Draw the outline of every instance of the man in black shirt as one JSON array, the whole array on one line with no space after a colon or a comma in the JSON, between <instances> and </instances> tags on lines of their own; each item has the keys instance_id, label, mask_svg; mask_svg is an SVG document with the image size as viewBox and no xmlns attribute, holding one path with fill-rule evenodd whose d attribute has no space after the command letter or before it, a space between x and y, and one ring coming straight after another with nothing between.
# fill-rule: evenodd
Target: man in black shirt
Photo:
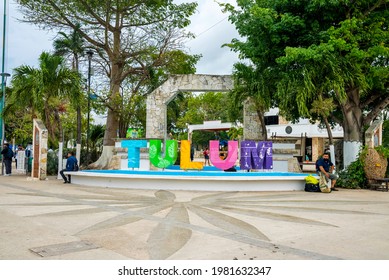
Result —
<instances>
[{"instance_id":1,"label":"man in black shirt","mask_svg":"<svg viewBox=\"0 0 389 280\"><path fill-rule=\"evenodd\" d=\"M338 191L335 187L336 179L337 181L338 177L335 173L333 175L334 165L329 159L330 155L327 151L326 153L324 153L322 157L317 160L316 165L316 169L320 177L320 175L322 175L326 177L326 181L331 180L331 190L334 191Z\"/></svg>"}]
</instances>

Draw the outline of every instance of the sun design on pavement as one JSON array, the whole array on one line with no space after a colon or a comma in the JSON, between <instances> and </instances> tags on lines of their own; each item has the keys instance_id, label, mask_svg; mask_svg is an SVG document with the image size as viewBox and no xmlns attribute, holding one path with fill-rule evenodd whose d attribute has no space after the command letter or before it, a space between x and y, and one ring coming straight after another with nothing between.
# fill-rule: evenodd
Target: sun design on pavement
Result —
<instances>
[{"instance_id":1,"label":"sun design on pavement","mask_svg":"<svg viewBox=\"0 0 389 280\"><path fill-rule=\"evenodd\" d=\"M98 222L86 223L82 230L75 234L82 239L96 241L96 236L103 235L109 231L110 236L105 238L125 240L132 240L131 227L125 227L127 231L123 231L123 226L131 225L136 228L136 222L152 221L152 227L142 234L148 235L146 245L149 259L167 259L173 255L189 242L195 231L249 244L268 249L273 245L270 237L265 234L259 224L258 219L266 219L275 222L285 222L311 226L330 227L337 227L335 225L312 219L305 218L290 214L283 214L282 211L289 213L302 212L325 212L329 209L319 207L321 202L329 203L327 200L315 201L315 207L311 207L312 200L294 200L294 195L278 194L265 194L237 192L223 192L193 195L188 199L177 199L176 194L171 191L160 190L151 192L149 196L143 194L139 195L129 190L86 188L76 187L85 193L83 194L52 193L41 191L30 192L23 195L59 198L61 202L40 203L39 206L59 206L70 205L74 208L81 206L85 208L37 214L32 216L70 217L74 215L84 215L87 219L91 215L105 212L114 214ZM364 212L331 209L331 213L344 214L368 214ZM38 206L38 203L24 204L24 206ZM204 221L198 224L198 219ZM194 215L197 219L191 219ZM178 197L181 192L177 191Z\"/></svg>"}]
</instances>

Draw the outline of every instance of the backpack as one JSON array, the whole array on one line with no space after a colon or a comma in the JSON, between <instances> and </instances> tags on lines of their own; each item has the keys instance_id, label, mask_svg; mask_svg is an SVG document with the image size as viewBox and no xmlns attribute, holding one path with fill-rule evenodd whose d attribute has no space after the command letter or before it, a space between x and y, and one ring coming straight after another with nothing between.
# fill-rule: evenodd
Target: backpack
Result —
<instances>
[{"instance_id":1,"label":"backpack","mask_svg":"<svg viewBox=\"0 0 389 280\"><path fill-rule=\"evenodd\" d=\"M73 167L73 171L79 171L79 167L77 162L75 162Z\"/></svg>"},{"instance_id":2,"label":"backpack","mask_svg":"<svg viewBox=\"0 0 389 280\"><path fill-rule=\"evenodd\" d=\"M319 184L306 183L305 186L305 191L308 192L321 192L321 190L319 186Z\"/></svg>"},{"instance_id":3,"label":"backpack","mask_svg":"<svg viewBox=\"0 0 389 280\"><path fill-rule=\"evenodd\" d=\"M14 155L13 150L12 152L12 148L11 150L9 147L7 153L5 157L10 158L12 158Z\"/></svg>"}]
</instances>

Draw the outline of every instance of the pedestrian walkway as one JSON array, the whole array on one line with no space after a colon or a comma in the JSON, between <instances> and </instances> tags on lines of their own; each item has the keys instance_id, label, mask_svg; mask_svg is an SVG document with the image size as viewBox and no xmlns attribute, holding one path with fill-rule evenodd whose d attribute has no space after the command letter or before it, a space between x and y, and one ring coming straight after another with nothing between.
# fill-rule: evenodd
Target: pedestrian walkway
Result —
<instances>
[{"instance_id":1,"label":"pedestrian walkway","mask_svg":"<svg viewBox=\"0 0 389 280\"><path fill-rule=\"evenodd\" d=\"M129 190L79 186L74 184L63 184L61 180L32 181L23 176L0 177L0 259L63 259L67 260L78 259L125 259L218 260L303 259L389 259L389 193L363 190L341 190L330 194L298 192L219 192Z\"/></svg>"}]
</instances>

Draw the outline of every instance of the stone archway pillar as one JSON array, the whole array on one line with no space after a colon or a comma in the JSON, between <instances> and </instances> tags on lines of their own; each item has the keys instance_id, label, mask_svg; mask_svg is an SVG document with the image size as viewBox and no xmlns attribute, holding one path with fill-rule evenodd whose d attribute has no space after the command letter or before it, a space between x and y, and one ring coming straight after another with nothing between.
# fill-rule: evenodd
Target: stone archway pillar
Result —
<instances>
[{"instance_id":1,"label":"stone archway pillar","mask_svg":"<svg viewBox=\"0 0 389 280\"><path fill-rule=\"evenodd\" d=\"M253 108L254 106L253 102L249 98L243 103L244 107L243 114L244 114L243 121L244 126L243 129L243 139L246 140L264 140L264 135L262 131L259 118L257 114Z\"/></svg>"},{"instance_id":2,"label":"stone archway pillar","mask_svg":"<svg viewBox=\"0 0 389 280\"><path fill-rule=\"evenodd\" d=\"M167 113L166 111L167 107L164 102L162 97L163 93L159 88L153 92L153 94L148 96L147 99L146 110L147 114L146 123L146 138L156 138L161 139L165 138L166 133L167 121Z\"/></svg>"}]
</instances>

